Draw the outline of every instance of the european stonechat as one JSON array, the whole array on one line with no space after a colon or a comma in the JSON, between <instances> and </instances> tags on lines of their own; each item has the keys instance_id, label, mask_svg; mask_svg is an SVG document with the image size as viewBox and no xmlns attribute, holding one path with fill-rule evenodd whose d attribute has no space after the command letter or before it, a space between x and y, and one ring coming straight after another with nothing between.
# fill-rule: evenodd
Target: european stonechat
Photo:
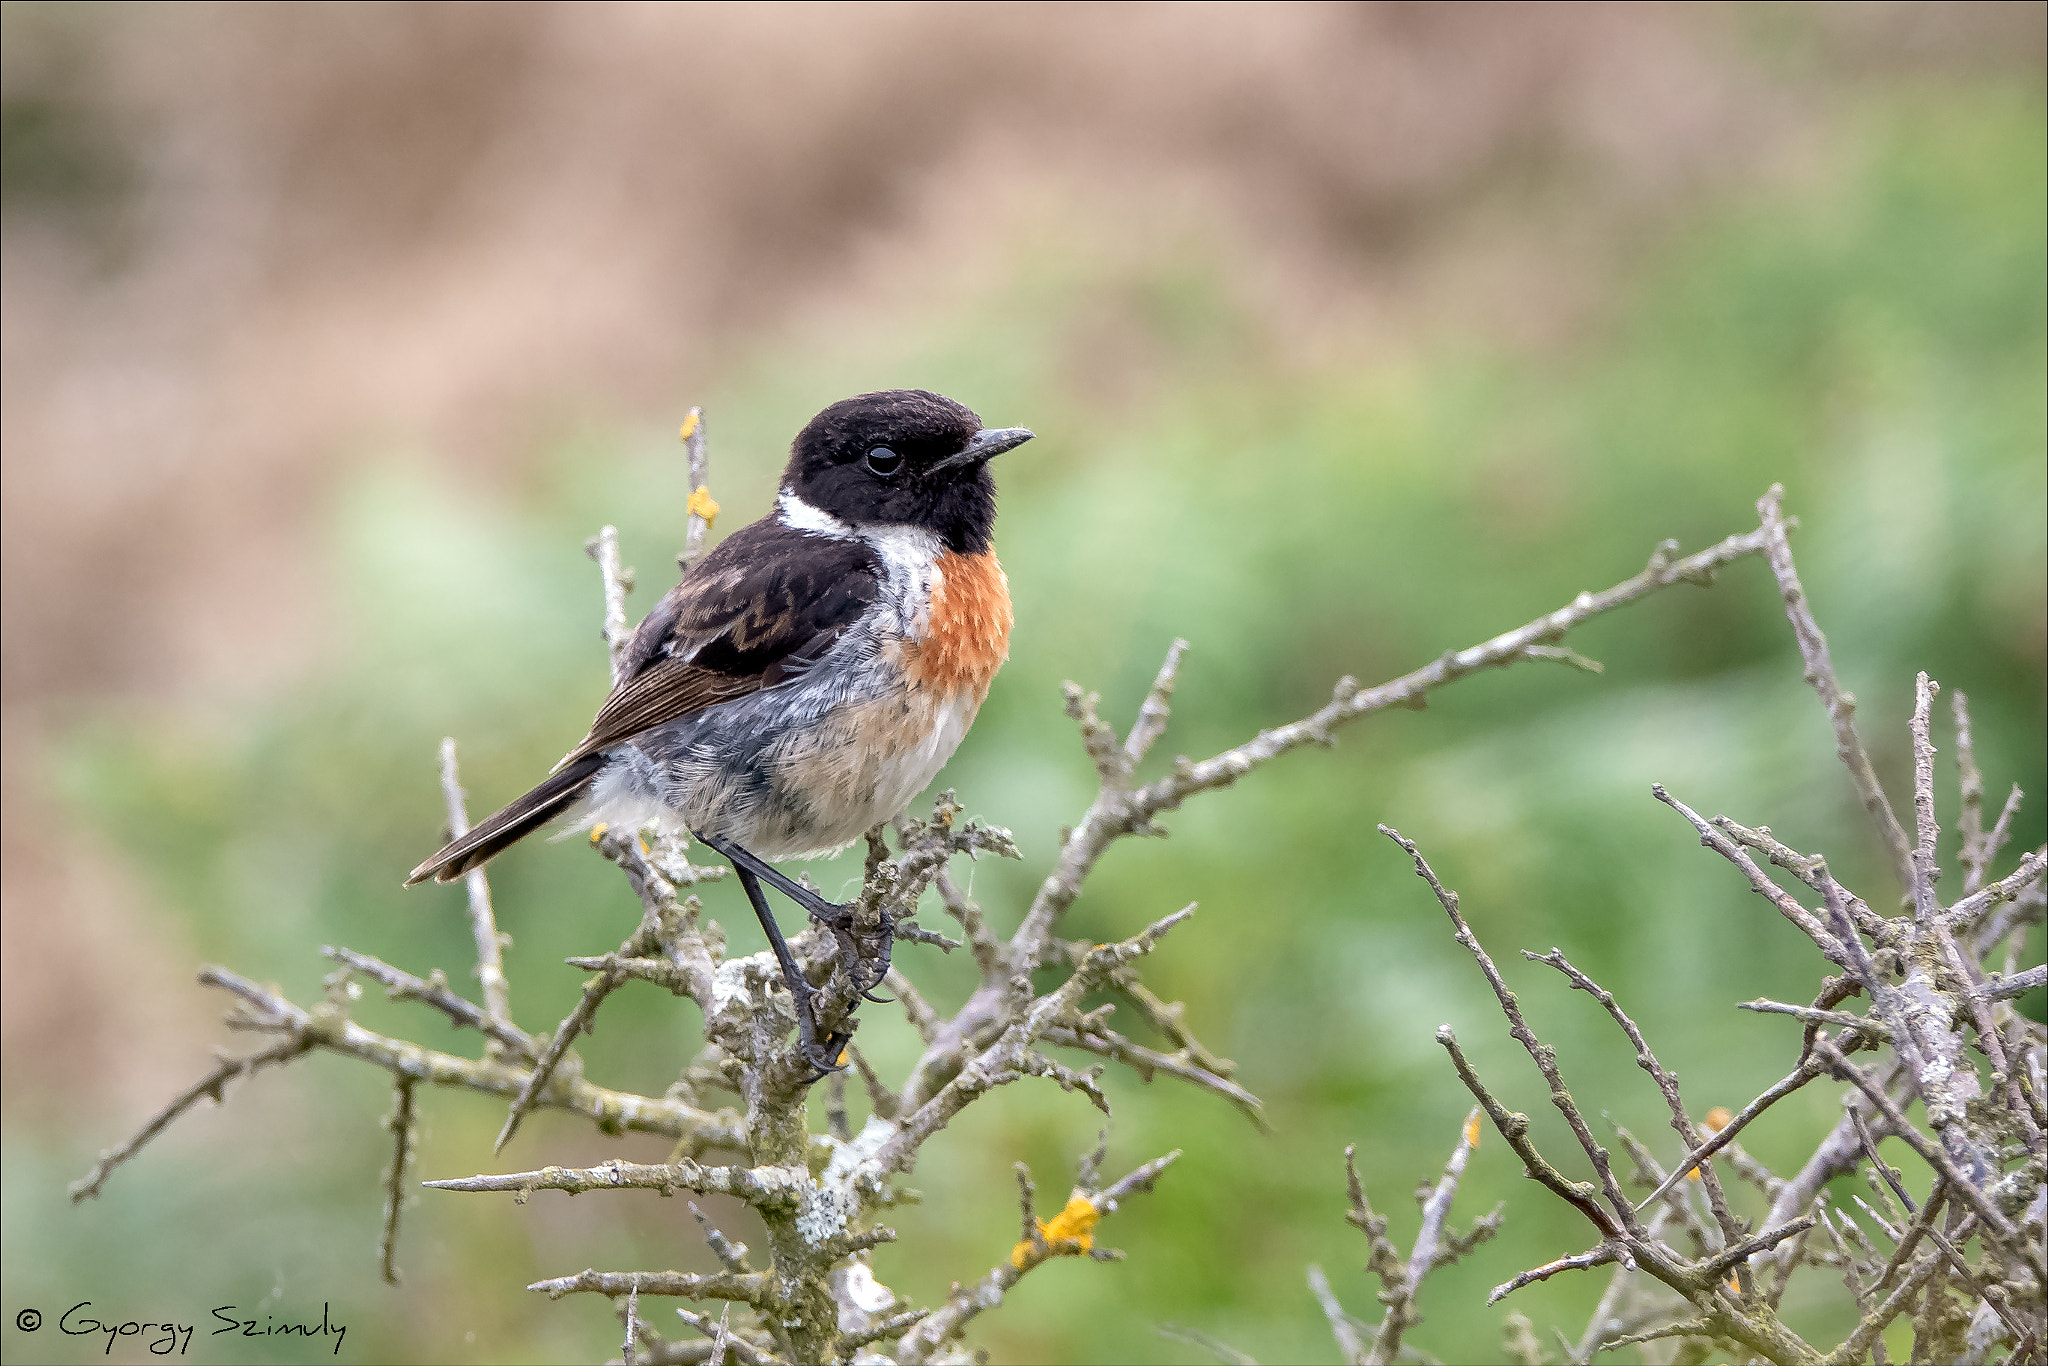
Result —
<instances>
[{"instance_id":1,"label":"european stonechat","mask_svg":"<svg viewBox=\"0 0 2048 1366\"><path fill-rule=\"evenodd\" d=\"M1033 438L1026 428L987 429L969 408L932 392L897 390L860 395L825 408L795 438L773 513L730 535L687 573L634 630L616 683L587 733L546 780L419 864L406 882L453 881L552 820L635 829L657 821L680 827L731 862L777 956L795 1001L804 1055L822 1071L835 1068L848 1034L817 1038L812 995L767 905L761 882L772 883L845 940L851 912L778 873L766 859L825 857L900 814L955 753L1006 657L1012 614L1006 579L991 547L996 495L988 460ZM846 963L864 993L887 971L889 926L878 958Z\"/></svg>"}]
</instances>

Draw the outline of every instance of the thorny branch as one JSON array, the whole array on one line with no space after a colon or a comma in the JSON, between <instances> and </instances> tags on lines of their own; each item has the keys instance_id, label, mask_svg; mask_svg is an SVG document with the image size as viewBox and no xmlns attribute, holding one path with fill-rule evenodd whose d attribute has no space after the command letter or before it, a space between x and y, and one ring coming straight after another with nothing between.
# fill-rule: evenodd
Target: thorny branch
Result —
<instances>
[{"instance_id":1,"label":"thorny branch","mask_svg":"<svg viewBox=\"0 0 2048 1366\"><path fill-rule=\"evenodd\" d=\"M245 1058L222 1056L214 1070L166 1104L123 1145L103 1151L91 1172L68 1188L73 1203L97 1196L108 1177L174 1121L204 1098L224 1105L228 1082L250 1076L265 1067L292 1062L311 1048L310 1042L296 1037Z\"/></svg>"},{"instance_id":2,"label":"thorny branch","mask_svg":"<svg viewBox=\"0 0 2048 1366\"><path fill-rule=\"evenodd\" d=\"M501 1145L532 1107L580 1112L605 1132L652 1131L676 1141L667 1163L538 1169L427 1182L431 1188L477 1192L645 1190L731 1194L756 1210L767 1234L757 1257L704 1225L722 1272L589 1271L535 1283L542 1294L599 1293L624 1303L627 1353L636 1361L964 1360L957 1338L1043 1260L1065 1255L1113 1256L1094 1246L1094 1229L1127 1196L1150 1189L1174 1153L1098 1188L1101 1149L1089 1158L1066 1205L1049 1221L1037 1218L1027 1177L1020 1189L1023 1235L1007 1260L930 1308L909 1305L873 1275L872 1251L895 1237L877 1218L912 1194L901 1187L927 1144L967 1107L1001 1086L1046 1079L1108 1110L1101 1065L1078 1070L1052 1055L1060 1048L1207 1089L1262 1123L1260 1103L1189 1027L1184 1008L1149 991L1137 965L1192 906L1114 944L1073 947L1057 931L1101 856L1122 837L1164 834L1160 819L1194 795L1227 786L1294 748L1333 743L1338 726L1396 707L1421 709L1431 692L1480 670L1534 660L1589 665L1559 643L1578 624L1681 582L1703 585L1734 560L1766 554L1786 585L1791 561L1774 490L1758 527L1686 558L1665 542L1638 575L1373 689L1341 679L1324 707L1201 761L1179 758L1149 780L1141 772L1166 728L1185 643L1174 642L1125 737L1099 716L1095 697L1071 686L1066 698L1100 788L1007 938L948 872L956 857L1019 856L1007 832L969 818L948 792L924 819L873 832L856 915L895 915L904 942L955 946L912 920L928 887L969 946L980 982L957 1012L941 1013L914 986L915 960L899 962L887 981L922 1049L903 1077L883 1079L860 1048L848 1048L869 1100L863 1122L835 1092L824 1132L813 1132L805 1101L812 1070L791 1043L795 1017L770 954L735 955L687 888L724 870L693 867L675 839L607 830L595 847L622 870L640 906L640 923L613 952L570 960L592 975L575 1010L547 1035L514 1023L494 910L480 873L466 889L484 1002L465 1001L438 972L422 978L363 953L330 951L343 966L323 1003L310 1010L220 968L201 977L238 998L228 1023L278 1038L269 1050L227 1061L170 1103L74 1188L76 1199L97 1193L110 1173L203 1096L219 1100L230 1080L316 1052L340 1053L392 1073L396 1090L393 1176L387 1187L387 1265L421 1081L510 1100ZM1439 1034L1476 1101L1534 1176L1581 1210L1600 1236L1594 1250L1526 1273L1510 1285L1611 1260L1644 1269L1693 1304L1699 1333L1736 1341L1773 1362L1819 1358L1780 1325L1746 1273L1745 1260L1772 1246L1802 1247L1812 1219L1797 1211L1748 1235L1716 1205L1720 1246L1689 1259L1662 1243L1663 1212L1641 1221L1557 1071L1448 893L1404 840L1497 992L1600 1179L1595 1187L1569 1181L1535 1151L1525 1117L1510 1113L1480 1082L1447 1027ZM643 982L694 1002L703 1014L705 1046L664 1097L637 1095L592 1084L572 1048L612 993ZM1423 1209L1423 1226L1406 1259L1397 1255L1354 1178L1355 1212L1386 1290L1386 1312L1370 1337L1340 1335L1349 1358L1390 1362L1402 1351L1425 1277L1491 1234L1497 1213L1457 1236L1448 1229L1449 1204L1477 1139L1476 1110ZM2041 871L1990 882L1987 870L2011 818L1969 838L1963 901L1928 918L1946 935L2008 937L2001 907L2031 907ZM484 1036L484 1056L469 1059L372 1032L348 1017L358 975ZM1802 876L1823 891L1827 920L1793 902L1785 914L1851 974L1898 961L1898 943L1863 945L1859 934L1881 919L1812 865ZM1665 1091L1691 1167L1701 1165L1774 1102L1836 1066L1834 1047L1822 1033L1799 1070L1703 1143L1671 1082L1610 996L1602 998ZM853 1027L856 995L823 936L806 931L791 946L820 989L820 1028ZM615 663L629 633L624 603L632 582L609 526L589 546L604 581L604 638ZM682 569L695 564L717 507L708 494L701 412L683 424L691 491ZM1817 627L1799 637L1848 758L1862 754ZM655 1295L725 1302L720 1316L681 1311L701 1341L667 1341L647 1323L642 1299ZM1082 1011L1082 996L1105 989L1135 1014L1146 1039L1109 1027L1115 1004ZM451 743L444 747L442 781L452 828L466 821ZM2010 1228L2032 1230L2040 1219L2010 1210L2033 1186L1985 1194ZM2010 1013L1996 977L1969 983L1975 1007ZM1652 1328L1618 1295L1607 1314L1626 1333ZM1926 1282L1925 1255L1904 1265L1892 1299ZM1793 577L1785 597L1798 627L1805 602ZM733 1107L702 1108L706 1088L732 1094ZM1930 968L1941 987L1954 964Z\"/></svg>"},{"instance_id":3,"label":"thorny branch","mask_svg":"<svg viewBox=\"0 0 2048 1366\"><path fill-rule=\"evenodd\" d=\"M1479 1110L1473 1110L1459 1127L1459 1137L1439 1179L1424 1198L1417 1192L1422 1208L1421 1224L1407 1259L1401 1259L1386 1234L1387 1220L1372 1209L1356 1169L1354 1148L1345 1149L1349 1209L1346 1220L1366 1234L1370 1251L1367 1269L1383 1283L1379 1299L1386 1310L1369 1343L1360 1336L1357 1321L1344 1311L1319 1266L1309 1268L1309 1285L1322 1307L1341 1351L1351 1366L1388 1366L1400 1356L1403 1333L1423 1321L1416 1304L1424 1279L1439 1268L1453 1263L1496 1234L1501 1221L1499 1208L1477 1220L1469 1232L1460 1236L1447 1224L1450 1207L1480 1134Z\"/></svg>"},{"instance_id":4,"label":"thorny branch","mask_svg":"<svg viewBox=\"0 0 2048 1366\"><path fill-rule=\"evenodd\" d=\"M1087 1255L1097 1260L1116 1260L1123 1254L1095 1247L1093 1232L1102 1216L1114 1212L1128 1195L1150 1191L1158 1176L1181 1155L1178 1150L1146 1163L1103 1190L1088 1190L1087 1171L1060 1213L1051 1220L1037 1220L1033 1206L1034 1188L1022 1163L1017 1166L1024 1235L1006 1261L997 1265L972 1286L956 1287L945 1303L905 1333L899 1345L898 1360L908 1366L930 1360L976 1316L997 1306L1025 1274L1054 1257Z\"/></svg>"},{"instance_id":5,"label":"thorny branch","mask_svg":"<svg viewBox=\"0 0 2048 1366\"><path fill-rule=\"evenodd\" d=\"M1839 757L1849 771L1852 783L1891 858L1901 887L1910 887L1914 878L1906 835L1884 794L1872 764L1860 740L1854 722L1856 700L1837 680L1827 642L1813 615L1791 555L1789 533L1794 524L1782 514L1783 490L1775 484L1758 503L1770 562L1804 663L1806 681L1815 690L1835 730Z\"/></svg>"},{"instance_id":6,"label":"thorny branch","mask_svg":"<svg viewBox=\"0 0 2048 1366\"><path fill-rule=\"evenodd\" d=\"M412 1161L416 1121L414 1102L415 1079L400 1075L394 1083L394 1108L384 1123L393 1135L394 1151L392 1162L385 1174L385 1213L379 1248L380 1269L386 1284L397 1285L401 1278L395 1261L397 1235L401 1212L412 1196L406 1183L406 1173Z\"/></svg>"},{"instance_id":7,"label":"thorny branch","mask_svg":"<svg viewBox=\"0 0 2048 1366\"><path fill-rule=\"evenodd\" d=\"M1567 976L1574 987L1595 997L1635 1047L1637 1063L1657 1085L1671 1115L1671 1126L1690 1150L1700 1145L1698 1130L1686 1110L1676 1082L1659 1063L1636 1023L1621 1009L1614 995L1568 962L1555 947L1548 955L1539 956L1524 950L1524 957L1554 967ZM1742 1236L1711 1163L1698 1163L1691 1168L1698 1173L1725 1245L1735 1242Z\"/></svg>"},{"instance_id":8,"label":"thorny branch","mask_svg":"<svg viewBox=\"0 0 2048 1366\"><path fill-rule=\"evenodd\" d=\"M2008 838L2017 790L1991 832L1982 827L1982 785L1965 701L1954 698L1963 890L1950 906L1940 904L1932 715L1938 684L1919 674L1912 722L1914 821L1910 838L1887 801L1852 721L1854 700L1841 686L1792 559L1776 487L1758 503L1773 572L1811 683L1834 725L1839 756L1896 869L1906 911L1888 918L1836 882L1823 861L1721 815L1706 819L1658 785L1652 791L1838 969L1808 1006L1758 1000L1743 1007L1805 1021L1796 1067L1734 1116L1717 1110L1703 1139L1675 1083L1617 1000L1555 951L1524 956L1552 967L1603 1005L1662 1094L1683 1149L1667 1175L1635 1138L1619 1130L1651 1195L1636 1204L1619 1198L1609 1156L1592 1137L1548 1047L1530 1030L1514 993L1415 844L1381 826L1408 853L1490 984L1511 1032L1535 1064L1600 1184L1571 1182L1534 1147L1526 1116L1511 1112L1479 1078L1447 1024L1437 1031L1462 1079L1534 1179L1581 1212L1598 1236L1593 1248L1525 1271L1496 1289L1494 1298L1563 1272L1619 1263L1592 1323L1567 1356L1578 1363L1614 1346L1682 1338L1679 1360L1700 1361L1720 1343L1776 1363L1884 1361L1882 1333L1915 1304L1913 1360L1986 1360L2001 1342L2011 1363L2038 1362L2048 1335L2042 1243L2048 1220L2048 1149L2041 1122L2044 1031L2009 1027L2010 1000L2041 980L2040 969L1993 971L1985 961L2011 933L1971 934L1993 909L2039 898L2048 851L2029 851L2006 878L1991 880L1991 865ZM1826 1077L1843 1086L1844 1117L1794 1178L1783 1181L1733 1145L1736 1136L1788 1095ZM1838 1267L1860 1310L1855 1329L1825 1354L1788 1329L1775 1312L1790 1278L1804 1266ZM1888 1258L1843 1210L1829 1211L1824 1185L1866 1163L1891 1219L1855 1200L1894 1248ZM1724 1152L1772 1198L1760 1232L1734 1214L1710 1160ZM1934 1188L1917 1208L1899 1173L1880 1160L1881 1138L1900 1138L1934 1171ZM1755 851L1821 899L1811 910L1751 857ZM1718 1230L1709 1228L1674 1187L1692 1179L1703 1187ZM1646 1272L1683 1300L1680 1309L1643 1300L1638 1272ZM1662 1236L1662 1218L1674 1212L1695 1243L1688 1257ZM1960 1317L1941 1308L1945 1276L1976 1299ZM1860 1067L1847 1056L1858 1049L1880 1053L1876 1067ZM1914 1098L1923 1102L1930 1136L1906 1112ZM1990 1063L1989 1091L1980 1088L1973 1051ZM1373 1228L1375 1270L1393 1256ZM1839 1008L1860 995L1870 1008L1861 1014ZM1636 1216L1656 1203L1658 1216L1647 1226ZM1963 1207L1943 1227L1942 1204ZM1813 1228L1826 1230L1825 1247L1807 1239Z\"/></svg>"},{"instance_id":9,"label":"thorny branch","mask_svg":"<svg viewBox=\"0 0 2048 1366\"><path fill-rule=\"evenodd\" d=\"M609 656L612 684L618 683L631 633L625 608L625 599L635 586L632 570L622 568L616 527L607 524L586 545L586 551L599 565L602 578L604 606L602 632Z\"/></svg>"},{"instance_id":10,"label":"thorny branch","mask_svg":"<svg viewBox=\"0 0 2048 1366\"><path fill-rule=\"evenodd\" d=\"M389 999L418 1001L445 1013L455 1027L477 1029L491 1040L493 1051L506 1050L511 1057L531 1062L539 1055L533 1038L506 1020L502 1020L454 993L438 969L424 980L375 958L343 947L322 947L322 956L344 964L347 969L384 983Z\"/></svg>"},{"instance_id":11,"label":"thorny branch","mask_svg":"<svg viewBox=\"0 0 2048 1366\"><path fill-rule=\"evenodd\" d=\"M503 967L503 951L509 939L498 931L486 873L481 866L466 873L464 881L478 961L477 973L483 990L485 1010L494 1039L504 1042L497 1030L512 1030L508 982ZM455 739L444 738L440 751L442 787L449 817L449 840L458 839L470 830L464 794L459 781Z\"/></svg>"},{"instance_id":12,"label":"thorny branch","mask_svg":"<svg viewBox=\"0 0 2048 1366\"><path fill-rule=\"evenodd\" d=\"M711 528L720 509L709 493L705 424L701 408L691 407L680 428L679 435L685 447L689 488L684 549L678 557L679 567L686 574L704 554L704 537Z\"/></svg>"}]
</instances>

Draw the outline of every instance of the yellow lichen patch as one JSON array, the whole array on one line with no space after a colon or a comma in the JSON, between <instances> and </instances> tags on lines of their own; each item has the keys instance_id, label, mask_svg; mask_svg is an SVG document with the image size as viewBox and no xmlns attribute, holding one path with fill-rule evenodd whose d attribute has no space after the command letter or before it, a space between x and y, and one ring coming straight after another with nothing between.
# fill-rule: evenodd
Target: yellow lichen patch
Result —
<instances>
[{"instance_id":1,"label":"yellow lichen patch","mask_svg":"<svg viewBox=\"0 0 2048 1366\"><path fill-rule=\"evenodd\" d=\"M1476 1113L1469 1117L1464 1128L1464 1138L1467 1145L1475 1150L1479 1146L1481 1131L1479 1117Z\"/></svg>"},{"instance_id":2,"label":"yellow lichen patch","mask_svg":"<svg viewBox=\"0 0 2048 1366\"><path fill-rule=\"evenodd\" d=\"M679 440L688 441L697 428L701 415L698 409L693 408L686 416L681 425L679 432Z\"/></svg>"},{"instance_id":3,"label":"yellow lichen patch","mask_svg":"<svg viewBox=\"0 0 2048 1366\"><path fill-rule=\"evenodd\" d=\"M1041 1231L1048 1244L1074 1242L1078 1250L1084 1252L1092 1249L1092 1231L1099 1222L1100 1213L1086 1196L1074 1194L1065 1207L1051 1222L1041 1222Z\"/></svg>"},{"instance_id":4,"label":"yellow lichen patch","mask_svg":"<svg viewBox=\"0 0 2048 1366\"><path fill-rule=\"evenodd\" d=\"M1093 1247L1093 1230L1100 1219L1100 1213L1085 1195L1075 1193L1063 1210L1050 1221L1038 1220L1041 1243L1037 1246L1027 1241L1019 1241L1013 1248L1010 1261L1017 1269L1024 1270L1046 1257L1083 1255Z\"/></svg>"},{"instance_id":5,"label":"yellow lichen patch","mask_svg":"<svg viewBox=\"0 0 2048 1366\"><path fill-rule=\"evenodd\" d=\"M687 504L687 511L692 515L702 518L708 528L712 526L720 510L720 505L709 495L707 486L699 486L692 491Z\"/></svg>"},{"instance_id":6,"label":"yellow lichen patch","mask_svg":"<svg viewBox=\"0 0 2048 1366\"><path fill-rule=\"evenodd\" d=\"M592 845L597 844L604 836L608 827L605 822L598 822L593 825L588 839Z\"/></svg>"}]
</instances>

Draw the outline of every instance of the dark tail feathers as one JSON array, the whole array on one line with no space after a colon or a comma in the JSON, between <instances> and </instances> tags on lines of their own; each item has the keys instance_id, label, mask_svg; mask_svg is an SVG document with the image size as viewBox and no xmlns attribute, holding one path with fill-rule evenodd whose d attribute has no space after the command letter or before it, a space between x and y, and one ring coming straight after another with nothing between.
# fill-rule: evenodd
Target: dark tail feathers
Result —
<instances>
[{"instance_id":1,"label":"dark tail feathers","mask_svg":"<svg viewBox=\"0 0 2048 1366\"><path fill-rule=\"evenodd\" d=\"M442 882L454 881L565 812L586 791L605 757L593 754L578 759L432 855L412 871L405 882L409 886L431 879Z\"/></svg>"}]
</instances>

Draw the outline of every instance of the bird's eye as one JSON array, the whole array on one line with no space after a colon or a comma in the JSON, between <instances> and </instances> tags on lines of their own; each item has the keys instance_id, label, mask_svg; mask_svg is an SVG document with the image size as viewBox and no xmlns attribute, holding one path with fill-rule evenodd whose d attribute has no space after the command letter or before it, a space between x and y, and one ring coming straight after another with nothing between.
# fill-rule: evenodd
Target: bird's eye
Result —
<instances>
[{"instance_id":1,"label":"bird's eye","mask_svg":"<svg viewBox=\"0 0 2048 1366\"><path fill-rule=\"evenodd\" d=\"M903 462L901 456L887 447L878 446L868 451L863 462L867 470L876 476L886 478L892 476L898 472Z\"/></svg>"}]
</instances>

